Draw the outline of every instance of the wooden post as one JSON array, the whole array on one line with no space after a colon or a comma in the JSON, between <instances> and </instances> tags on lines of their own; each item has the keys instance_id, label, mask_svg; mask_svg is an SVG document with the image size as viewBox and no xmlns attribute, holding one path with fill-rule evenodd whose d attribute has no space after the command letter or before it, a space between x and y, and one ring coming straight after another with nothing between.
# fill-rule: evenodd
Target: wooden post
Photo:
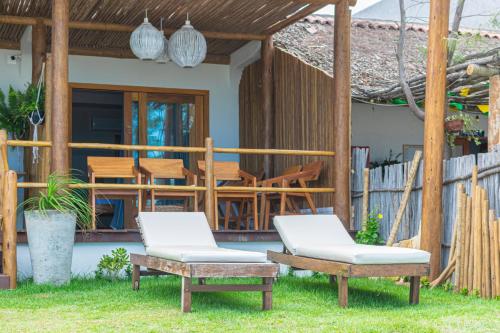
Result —
<instances>
[{"instance_id":1,"label":"wooden post","mask_svg":"<svg viewBox=\"0 0 500 333\"><path fill-rule=\"evenodd\" d=\"M366 230L366 223L368 218L369 210L369 178L370 172L368 168L364 168L363 173L363 191L362 212L362 230Z\"/></svg>"},{"instance_id":2,"label":"wooden post","mask_svg":"<svg viewBox=\"0 0 500 333\"><path fill-rule=\"evenodd\" d=\"M50 141L52 138L52 82L52 57L51 53L46 55L45 76L46 80L45 87L45 121L44 128L43 139ZM45 148L41 149L41 153L39 179L40 182L46 182L51 169L51 149Z\"/></svg>"},{"instance_id":3,"label":"wooden post","mask_svg":"<svg viewBox=\"0 0 500 333\"><path fill-rule=\"evenodd\" d=\"M1 158L0 165L0 193L2 194L4 193L5 179L6 174L9 169L8 160L7 148L7 143L8 135L6 130L2 129L0 131L0 160ZM3 207L4 198L3 195L0 195L0 207Z\"/></svg>"},{"instance_id":4,"label":"wooden post","mask_svg":"<svg viewBox=\"0 0 500 333\"><path fill-rule=\"evenodd\" d=\"M215 215L213 215L217 213L217 207L214 207L214 184L214 178L213 147L213 140L211 137L207 137L205 141L205 145L207 150L205 154L205 184L206 188L205 195L205 213L209 224L213 231L216 227L215 223L217 219Z\"/></svg>"},{"instance_id":5,"label":"wooden post","mask_svg":"<svg viewBox=\"0 0 500 333\"><path fill-rule=\"evenodd\" d=\"M422 155L421 151L417 150L414 155L411 167L405 187L400 206L398 210L386 246L392 246L396 238L397 233L400 224L412 191L413 184L420 164L420 160Z\"/></svg>"},{"instance_id":6,"label":"wooden post","mask_svg":"<svg viewBox=\"0 0 500 333\"><path fill-rule=\"evenodd\" d=\"M3 204L2 213L3 217L2 250L3 257L2 261L3 267L3 274L9 276L10 280L10 289L16 289L17 267L17 235L16 222L17 200L17 174L13 171L8 171L5 175L3 198Z\"/></svg>"},{"instance_id":7,"label":"wooden post","mask_svg":"<svg viewBox=\"0 0 500 333\"><path fill-rule=\"evenodd\" d=\"M455 285L454 287L455 291L459 291L459 284L462 277L461 272L462 266L463 244L463 227L465 219L464 212L465 212L464 207L466 207L466 197L463 192L464 192L464 187L462 183L457 184L457 200L456 215L455 228L457 231L455 250L456 259L455 270Z\"/></svg>"},{"instance_id":8,"label":"wooden post","mask_svg":"<svg viewBox=\"0 0 500 333\"><path fill-rule=\"evenodd\" d=\"M262 108L264 115L264 148L269 149L273 148L275 139L274 123L275 119L275 110L273 100L274 91L273 88L273 60L274 54L273 37L271 35L261 42L262 77ZM263 160L263 166L266 179L267 178L271 178L273 173L273 155L265 154Z\"/></svg>"},{"instance_id":9,"label":"wooden post","mask_svg":"<svg viewBox=\"0 0 500 333\"><path fill-rule=\"evenodd\" d=\"M42 65L45 60L46 51L47 45L47 31L42 19L38 19L36 24L32 26L32 83L36 85L41 75Z\"/></svg>"},{"instance_id":10,"label":"wooden post","mask_svg":"<svg viewBox=\"0 0 500 333\"><path fill-rule=\"evenodd\" d=\"M430 5L427 71L425 98L424 145L424 162L421 245L422 249L431 252L430 273L430 280L434 280L440 275L441 253L442 213L443 156L444 152L444 126L446 95L447 42L449 11L449 0L431 0Z\"/></svg>"},{"instance_id":11,"label":"wooden post","mask_svg":"<svg viewBox=\"0 0 500 333\"><path fill-rule=\"evenodd\" d=\"M68 173L69 169L69 156L68 152L69 132L69 119L68 110L69 106L68 65L69 27L68 28L69 14L69 0L52 0L52 40L51 44L52 62L52 128L58 130L52 131L51 171L63 174Z\"/></svg>"},{"instance_id":12,"label":"wooden post","mask_svg":"<svg viewBox=\"0 0 500 333\"><path fill-rule=\"evenodd\" d=\"M351 217L351 191L350 187L351 175L351 68L350 39L351 17L348 0L341 0L335 4L334 39L334 62L333 66L334 78L333 104L334 108L333 113L333 148L336 154L333 165L333 183L335 190L333 194L333 202L334 212L340 219L346 228L349 228Z\"/></svg>"},{"instance_id":13,"label":"wooden post","mask_svg":"<svg viewBox=\"0 0 500 333\"><path fill-rule=\"evenodd\" d=\"M496 150L500 151L500 75L496 75L491 77L490 78L489 103L488 130L488 151L492 151Z\"/></svg>"}]
</instances>

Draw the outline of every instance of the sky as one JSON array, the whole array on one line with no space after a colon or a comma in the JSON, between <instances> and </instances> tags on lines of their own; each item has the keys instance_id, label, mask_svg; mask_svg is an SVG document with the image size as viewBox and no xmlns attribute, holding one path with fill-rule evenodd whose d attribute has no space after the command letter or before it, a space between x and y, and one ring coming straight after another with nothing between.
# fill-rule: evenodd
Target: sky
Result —
<instances>
[{"instance_id":1,"label":"sky","mask_svg":"<svg viewBox=\"0 0 500 333\"><path fill-rule=\"evenodd\" d=\"M352 13L353 14L354 14L364 9L373 4L378 2L380 0L357 0L357 1L356 5L352 8L351 7ZM333 15L334 9L334 5L328 5L316 12L316 14L324 14Z\"/></svg>"}]
</instances>

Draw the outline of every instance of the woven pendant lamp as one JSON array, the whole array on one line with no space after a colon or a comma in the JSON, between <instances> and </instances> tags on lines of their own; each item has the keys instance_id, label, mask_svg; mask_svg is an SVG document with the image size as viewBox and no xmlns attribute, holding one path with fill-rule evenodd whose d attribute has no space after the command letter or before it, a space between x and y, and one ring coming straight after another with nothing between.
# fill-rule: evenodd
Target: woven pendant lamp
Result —
<instances>
[{"instance_id":1,"label":"woven pendant lamp","mask_svg":"<svg viewBox=\"0 0 500 333\"><path fill-rule=\"evenodd\" d=\"M146 15L143 23L132 32L130 40L130 46L132 51L136 57L142 60L153 60L158 58L162 54L164 47L164 35L150 23L149 23L146 9Z\"/></svg>"},{"instance_id":2,"label":"woven pendant lamp","mask_svg":"<svg viewBox=\"0 0 500 333\"><path fill-rule=\"evenodd\" d=\"M203 34L196 30L190 23L188 15L185 25L183 26L171 36L169 43L169 56L171 60L181 67L186 68L192 68L197 66L202 63L205 59L207 51L207 44Z\"/></svg>"},{"instance_id":3,"label":"woven pendant lamp","mask_svg":"<svg viewBox=\"0 0 500 333\"><path fill-rule=\"evenodd\" d=\"M159 57L155 60L156 62L162 64L170 62L170 59L168 55L168 43L169 43L164 33L163 27L163 23L164 19L162 16L160 23L160 32L161 32L163 36L163 40L164 44L163 46L163 50Z\"/></svg>"}]
</instances>

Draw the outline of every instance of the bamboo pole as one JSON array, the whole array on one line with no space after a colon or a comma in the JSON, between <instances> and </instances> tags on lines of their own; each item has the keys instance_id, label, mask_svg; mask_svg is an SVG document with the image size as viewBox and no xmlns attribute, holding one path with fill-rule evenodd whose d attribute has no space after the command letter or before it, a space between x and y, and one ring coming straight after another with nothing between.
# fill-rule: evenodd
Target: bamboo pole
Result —
<instances>
[{"instance_id":1,"label":"bamboo pole","mask_svg":"<svg viewBox=\"0 0 500 333\"><path fill-rule=\"evenodd\" d=\"M466 208L464 228L463 237L464 241L463 242L462 258L461 271L461 282L459 286L459 290L466 288L468 289L468 268L469 262L470 244L471 236L470 238L471 226L471 217L472 203L471 198L465 195L466 201Z\"/></svg>"},{"instance_id":2,"label":"bamboo pole","mask_svg":"<svg viewBox=\"0 0 500 333\"><path fill-rule=\"evenodd\" d=\"M77 184L72 184L68 185L68 188L77 189L108 189L147 190L158 190L181 191L203 191L207 189L205 186L181 185L169 185L147 184L127 184L105 183L79 183ZM23 182L19 182L17 185L18 188L46 188L48 183Z\"/></svg>"},{"instance_id":3,"label":"bamboo pole","mask_svg":"<svg viewBox=\"0 0 500 333\"><path fill-rule=\"evenodd\" d=\"M488 151L500 150L500 75L490 76L489 104L488 129Z\"/></svg>"},{"instance_id":4,"label":"bamboo pole","mask_svg":"<svg viewBox=\"0 0 500 333\"><path fill-rule=\"evenodd\" d=\"M394 223L391 229L390 235L387 242L386 246L392 246L394 242L408 202L410 197L414 181L416 177L422 154L422 151L417 150L414 155L411 167L407 181L404 190L400 206L396 215Z\"/></svg>"},{"instance_id":5,"label":"bamboo pole","mask_svg":"<svg viewBox=\"0 0 500 333\"><path fill-rule=\"evenodd\" d=\"M490 279L491 275L490 268L490 252L489 237L488 233L489 229L489 202L487 194L485 189L482 189L482 204L481 221L482 223L481 227L482 233L482 273L481 286L482 296L487 298L491 298L491 283Z\"/></svg>"},{"instance_id":6,"label":"bamboo pole","mask_svg":"<svg viewBox=\"0 0 500 333\"><path fill-rule=\"evenodd\" d=\"M452 274L456 266L456 257L452 257L447 266L441 273L437 278L430 283L431 289L439 285L447 280Z\"/></svg>"},{"instance_id":7,"label":"bamboo pole","mask_svg":"<svg viewBox=\"0 0 500 333\"><path fill-rule=\"evenodd\" d=\"M205 196L205 212L209 224L213 230L219 228L216 224L216 217L217 211L217 207L214 207L215 201L215 194L214 190L215 184L214 174L213 145L213 140L211 137L207 137L205 141L205 146L206 150L205 155L205 185L206 189Z\"/></svg>"},{"instance_id":8,"label":"bamboo pole","mask_svg":"<svg viewBox=\"0 0 500 333\"><path fill-rule=\"evenodd\" d=\"M263 155L267 154L280 155L291 155L314 156L336 156L335 152L331 151L306 150L300 150L278 149L264 149L242 148L214 148L214 153L242 154L246 154Z\"/></svg>"},{"instance_id":9,"label":"bamboo pole","mask_svg":"<svg viewBox=\"0 0 500 333\"><path fill-rule=\"evenodd\" d=\"M89 143L77 143L69 142L68 147L76 149L99 149L112 150L135 151L151 151L174 152L201 153L206 152L206 148L200 147L192 147L170 146L159 146L137 145L115 144Z\"/></svg>"},{"instance_id":10,"label":"bamboo pole","mask_svg":"<svg viewBox=\"0 0 500 333\"><path fill-rule=\"evenodd\" d=\"M362 230L366 230L366 223L368 219L369 203L369 180L370 172L368 168L364 168L363 173L363 191L362 212Z\"/></svg>"},{"instance_id":11,"label":"bamboo pole","mask_svg":"<svg viewBox=\"0 0 500 333\"><path fill-rule=\"evenodd\" d=\"M496 286L495 288L496 292L496 296L500 296L500 219L498 219L494 225L494 252L496 256L495 262L495 266Z\"/></svg>"},{"instance_id":12,"label":"bamboo pole","mask_svg":"<svg viewBox=\"0 0 500 333\"><path fill-rule=\"evenodd\" d=\"M455 291L459 291L460 282L462 278L461 271L462 267L463 237L463 228L465 216L464 215L464 207L466 207L466 200L464 192L464 187L462 183L457 184L457 201L455 229L457 230L457 233L455 249L456 256L455 279Z\"/></svg>"},{"instance_id":13,"label":"bamboo pole","mask_svg":"<svg viewBox=\"0 0 500 333\"><path fill-rule=\"evenodd\" d=\"M496 289L496 283L497 279L496 270L497 263L499 259L498 251L495 248L495 214L494 210L489 210L489 221L488 226L489 232L490 258L490 273L491 295L492 298L496 297L500 291Z\"/></svg>"},{"instance_id":14,"label":"bamboo pole","mask_svg":"<svg viewBox=\"0 0 500 333\"><path fill-rule=\"evenodd\" d=\"M17 284L17 234L16 221L17 199L17 174L13 171L8 171L5 175L4 184L2 213L3 217L2 250L3 258L2 262L3 266L3 273L9 276L10 280L10 289L15 289Z\"/></svg>"},{"instance_id":15,"label":"bamboo pole","mask_svg":"<svg viewBox=\"0 0 500 333\"><path fill-rule=\"evenodd\" d=\"M0 131L0 152L2 161L0 162L2 163L1 167L3 168L3 172L7 172L9 170L8 157L7 148L7 144L8 140L7 139L8 135L6 130L2 129Z\"/></svg>"},{"instance_id":16,"label":"bamboo pole","mask_svg":"<svg viewBox=\"0 0 500 333\"><path fill-rule=\"evenodd\" d=\"M469 293L473 292L474 270L474 248L475 250L474 240L475 236L474 231L475 227L474 223L475 209L475 197L470 197L471 207L471 214L469 218L470 222L469 242L470 242L469 246L469 250L467 270L467 288Z\"/></svg>"},{"instance_id":17,"label":"bamboo pole","mask_svg":"<svg viewBox=\"0 0 500 333\"><path fill-rule=\"evenodd\" d=\"M474 193L474 203L473 222L474 230L473 228L474 240L474 263L473 292L479 292L481 287L482 262L481 253L481 249L482 245L481 240L481 228L482 224L481 219L482 211L481 207L482 197L482 192L480 187L476 186Z\"/></svg>"}]
</instances>

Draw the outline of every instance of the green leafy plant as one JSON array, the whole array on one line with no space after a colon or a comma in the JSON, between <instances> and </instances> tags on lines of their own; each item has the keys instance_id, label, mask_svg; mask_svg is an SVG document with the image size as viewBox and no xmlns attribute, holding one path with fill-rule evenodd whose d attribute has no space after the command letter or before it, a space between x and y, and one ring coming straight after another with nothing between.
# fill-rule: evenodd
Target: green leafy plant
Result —
<instances>
[{"instance_id":1,"label":"green leafy plant","mask_svg":"<svg viewBox=\"0 0 500 333\"><path fill-rule=\"evenodd\" d=\"M113 281L119 278L121 273L124 271L127 276L131 276L132 268L129 260L129 256L125 248L118 248L111 251L111 255L103 255L98 264L97 269L95 273L97 278L104 278L109 279Z\"/></svg>"},{"instance_id":2,"label":"green leafy plant","mask_svg":"<svg viewBox=\"0 0 500 333\"><path fill-rule=\"evenodd\" d=\"M390 150L389 155L390 156L386 157L383 161L376 161L370 162L370 168L375 168L383 166L387 166L400 163L402 162L398 159L400 158L402 154L401 153L394 155L392 150ZM381 171L384 172L384 170Z\"/></svg>"},{"instance_id":3,"label":"green leafy plant","mask_svg":"<svg viewBox=\"0 0 500 333\"><path fill-rule=\"evenodd\" d=\"M36 85L28 84L25 91L17 90L10 86L8 91L7 98L2 90L0 88L0 128L4 128L9 132L17 139L23 139L27 137L29 133L29 117L32 112L36 111L37 107L37 99L38 91ZM40 98L38 102L38 108L42 114L44 110L44 89L42 86L42 90L40 93Z\"/></svg>"},{"instance_id":4,"label":"green leafy plant","mask_svg":"<svg viewBox=\"0 0 500 333\"><path fill-rule=\"evenodd\" d=\"M446 117L445 121L462 120L463 122L463 129L459 132L450 132L446 131L447 141L449 146L453 148L455 145L455 141L458 136L465 137L468 141L475 143L478 147L481 143L480 139L483 132L479 126L479 122L476 118L469 114L464 112L459 111L449 115Z\"/></svg>"},{"instance_id":5,"label":"green leafy plant","mask_svg":"<svg viewBox=\"0 0 500 333\"><path fill-rule=\"evenodd\" d=\"M22 205L28 210L36 210L46 215L48 211L53 210L64 213L72 213L76 215L78 225L81 229L85 229L89 227L92 220L91 216L92 212L90 205L89 207L86 191L78 189L73 189L69 188L70 185L81 184L80 180L73 178L69 176L53 173L48 176L46 190L40 191L35 195L24 201Z\"/></svg>"},{"instance_id":6,"label":"green leafy plant","mask_svg":"<svg viewBox=\"0 0 500 333\"><path fill-rule=\"evenodd\" d=\"M383 218L382 214L376 214L372 211L368 216L367 220L364 223L365 229L357 232L356 237L356 242L360 244L374 245L378 245L383 244L383 242L380 236L380 222Z\"/></svg>"}]
</instances>

